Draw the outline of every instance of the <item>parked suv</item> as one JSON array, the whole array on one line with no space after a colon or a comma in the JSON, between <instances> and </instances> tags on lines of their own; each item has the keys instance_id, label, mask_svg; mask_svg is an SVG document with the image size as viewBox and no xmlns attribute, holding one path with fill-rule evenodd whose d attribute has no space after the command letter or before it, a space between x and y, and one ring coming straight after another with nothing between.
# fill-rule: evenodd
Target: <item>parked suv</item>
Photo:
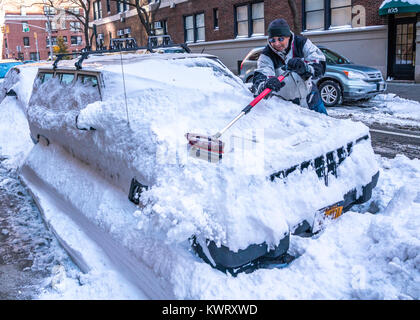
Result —
<instances>
[{"instance_id":1,"label":"parked suv","mask_svg":"<svg viewBox=\"0 0 420 320\"><path fill-rule=\"evenodd\" d=\"M317 231L324 218L337 218L354 204L368 201L377 182L379 173L370 140L369 129L362 123L328 117L305 110L287 102L284 108L272 107L273 100L265 100L252 112L225 133L222 138L227 142L220 164L210 163L200 158L200 150L189 149L184 134L198 128L205 134L225 125L252 99L252 95L241 80L214 56L205 54L144 54L128 53L124 56L100 52L100 55L91 54L86 62L62 61L62 65L39 68L27 109L27 114L31 137L36 144L33 150L37 157L29 155L21 170L21 175L30 188L40 188L71 205L70 216L76 214L94 225L104 232L123 234L127 237L117 241L141 260L146 262L161 276L172 281L180 260L198 263L183 243L191 235L191 243L198 256L215 268L234 274L257 268L267 262L287 256L290 234L311 234ZM49 168L59 166L69 178L61 179L51 174ZM96 184L88 179L91 175L101 177ZM122 216L118 225L113 224L115 214ZM172 263L161 264L168 255ZM133 222L135 209L140 222ZM77 192L76 188L84 188L86 192ZM37 183L31 185L35 175Z\"/></svg>"},{"instance_id":2,"label":"parked suv","mask_svg":"<svg viewBox=\"0 0 420 320\"><path fill-rule=\"evenodd\" d=\"M326 58L327 68L324 76L316 82L320 91L323 102L327 107L331 107L340 104L344 101L355 101L369 99L378 94L386 91L387 86L380 71L374 68L355 64L346 58L335 52L322 46L318 46L324 54ZM244 82L248 83L252 82L254 71L257 65L257 61L264 47L259 47L251 50L246 56L241 64L240 73L240 77Z\"/></svg>"}]
</instances>

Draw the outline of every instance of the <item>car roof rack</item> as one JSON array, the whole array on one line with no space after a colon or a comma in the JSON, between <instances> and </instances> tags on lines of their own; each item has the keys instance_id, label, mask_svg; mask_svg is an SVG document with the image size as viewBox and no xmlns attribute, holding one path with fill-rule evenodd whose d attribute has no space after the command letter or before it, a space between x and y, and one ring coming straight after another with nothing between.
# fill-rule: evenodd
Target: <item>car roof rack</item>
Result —
<instances>
[{"instance_id":1,"label":"car roof rack","mask_svg":"<svg viewBox=\"0 0 420 320\"><path fill-rule=\"evenodd\" d=\"M89 50L89 47L82 49L80 53L71 53L57 54L55 59L53 63L53 69L56 69L59 61L63 60L63 58L67 56L71 56L80 55L80 57L75 64L76 69L78 70L82 69L82 63L89 55L94 54L125 52L141 50L145 49L152 53L156 52L154 49L178 46L183 48L187 53L191 53L190 49L185 43L179 44L174 43L169 35L162 35L160 36L149 36L148 39L147 46L138 46L136 40L133 38L111 38L109 48L102 46L94 50Z\"/></svg>"}]
</instances>

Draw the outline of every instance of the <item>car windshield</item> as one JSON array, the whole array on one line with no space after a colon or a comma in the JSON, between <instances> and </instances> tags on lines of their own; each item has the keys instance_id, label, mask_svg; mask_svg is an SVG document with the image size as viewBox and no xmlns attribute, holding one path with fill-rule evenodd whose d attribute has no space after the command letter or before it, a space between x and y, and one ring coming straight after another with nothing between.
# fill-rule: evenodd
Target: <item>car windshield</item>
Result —
<instances>
[{"instance_id":1,"label":"car windshield","mask_svg":"<svg viewBox=\"0 0 420 320\"><path fill-rule=\"evenodd\" d=\"M348 59L328 49L323 48L321 49L324 54L325 55L327 64L347 64L351 63Z\"/></svg>"}]
</instances>

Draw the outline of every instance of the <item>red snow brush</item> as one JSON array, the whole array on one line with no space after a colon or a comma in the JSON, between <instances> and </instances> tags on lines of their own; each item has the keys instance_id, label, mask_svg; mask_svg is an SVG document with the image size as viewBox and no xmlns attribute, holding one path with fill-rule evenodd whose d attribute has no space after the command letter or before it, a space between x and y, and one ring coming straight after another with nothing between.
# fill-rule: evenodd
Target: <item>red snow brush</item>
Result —
<instances>
[{"instance_id":1,"label":"red snow brush","mask_svg":"<svg viewBox=\"0 0 420 320\"><path fill-rule=\"evenodd\" d=\"M224 152L224 147L225 143L219 139L221 135L227 131L230 127L242 117L251 111L251 109L273 90L266 88L256 97L229 123L221 130L212 136L208 136L203 134L191 133L186 133L185 136L189 143L189 148L190 154L198 158L204 159L210 162L216 162L220 160ZM277 78L281 82L289 75L289 71L287 71L282 75Z\"/></svg>"}]
</instances>

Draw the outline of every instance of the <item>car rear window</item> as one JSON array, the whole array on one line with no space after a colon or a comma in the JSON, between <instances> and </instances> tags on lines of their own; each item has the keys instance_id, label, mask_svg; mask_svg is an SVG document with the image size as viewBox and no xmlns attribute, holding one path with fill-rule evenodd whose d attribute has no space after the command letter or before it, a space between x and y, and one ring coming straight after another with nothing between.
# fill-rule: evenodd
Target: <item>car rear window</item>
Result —
<instances>
[{"instance_id":1,"label":"car rear window","mask_svg":"<svg viewBox=\"0 0 420 320\"><path fill-rule=\"evenodd\" d=\"M73 82L75 75L72 73L60 73L62 74L57 74L60 78L60 82L63 84L71 84Z\"/></svg>"},{"instance_id":2,"label":"car rear window","mask_svg":"<svg viewBox=\"0 0 420 320\"><path fill-rule=\"evenodd\" d=\"M90 85L93 87L99 86L98 85L98 81L96 76L91 75L87 75L79 74L77 80L84 84L89 85Z\"/></svg>"},{"instance_id":3,"label":"car rear window","mask_svg":"<svg viewBox=\"0 0 420 320\"><path fill-rule=\"evenodd\" d=\"M40 74L39 72L38 78L40 79L41 83L43 83L48 80L52 78L53 78L53 73L49 73L41 72Z\"/></svg>"}]
</instances>

